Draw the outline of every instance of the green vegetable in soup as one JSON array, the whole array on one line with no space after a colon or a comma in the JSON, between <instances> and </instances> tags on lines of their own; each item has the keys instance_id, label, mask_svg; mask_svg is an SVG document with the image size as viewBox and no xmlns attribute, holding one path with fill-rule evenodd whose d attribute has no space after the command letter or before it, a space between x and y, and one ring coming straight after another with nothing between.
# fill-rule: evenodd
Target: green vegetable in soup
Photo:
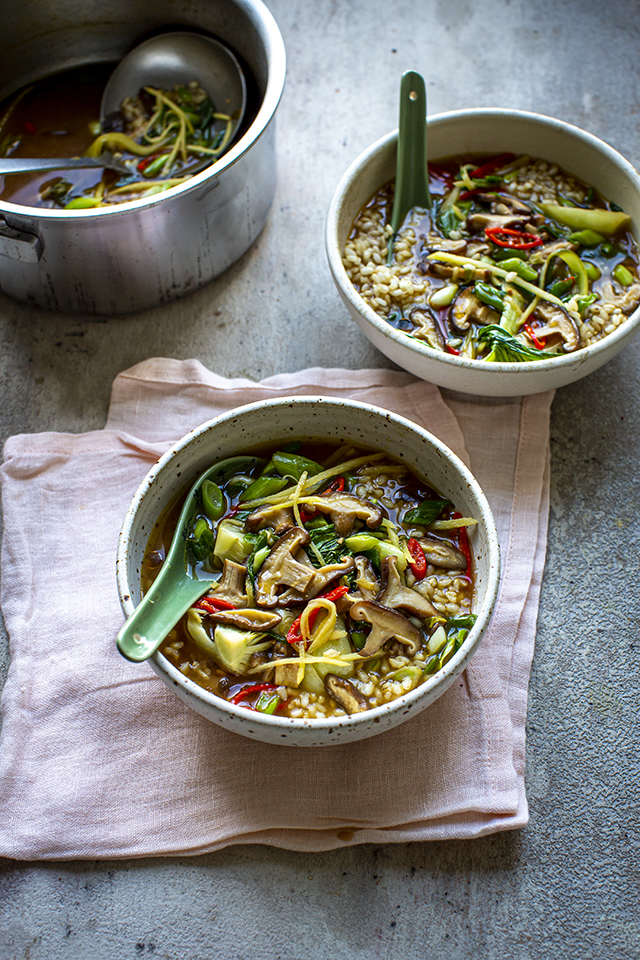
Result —
<instances>
[{"instance_id":1,"label":"green vegetable in soup","mask_svg":"<svg viewBox=\"0 0 640 960\"><path fill-rule=\"evenodd\" d=\"M423 500L420 505L406 512L403 517L403 523L418 524L427 526L434 522L447 507L451 506L450 500L432 499L427 500Z\"/></svg>"},{"instance_id":2,"label":"green vegetable in soup","mask_svg":"<svg viewBox=\"0 0 640 960\"><path fill-rule=\"evenodd\" d=\"M224 669L235 675L241 675L246 669L252 655L267 649L271 646L273 641L269 638L265 639L262 633L245 631L230 627L218 625L215 629L213 642L202 626L202 618L197 611L191 609L188 614L187 623L187 629L197 645L205 653L210 656Z\"/></svg>"},{"instance_id":3,"label":"green vegetable in soup","mask_svg":"<svg viewBox=\"0 0 640 960\"><path fill-rule=\"evenodd\" d=\"M221 564L226 558L240 564L253 550L251 541L244 535L242 524L232 519L224 519L218 525L215 543L214 555Z\"/></svg>"},{"instance_id":4,"label":"green vegetable in soup","mask_svg":"<svg viewBox=\"0 0 640 960\"><path fill-rule=\"evenodd\" d=\"M298 481L305 471L310 478L322 472L322 466L315 462L299 455L290 453L279 452L273 455L272 461L274 468L284 477L290 477Z\"/></svg>"},{"instance_id":5,"label":"green vegetable in soup","mask_svg":"<svg viewBox=\"0 0 640 960\"><path fill-rule=\"evenodd\" d=\"M552 219L575 230L589 230L594 231L604 236L611 236L630 225L631 220L630 216L624 213L600 208L592 208L568 207L546 202L539 204L545 215Z\"/></svg>"},{"instance_id":6,"label":"green vegetable in soup","mask_svg":"<svg viewBox=\"0 0 640 960\"><path fill-rule=\"evenodd\" d=\"M513 362L536 361L553 357L553 353L528 347L523 341L510 334L501 326L493 325L484 326L477 335L480 341L488 343L492 349L491 357L497 362Z\"/></svg>"},{"instance_id":7,"label":"green vegetable in soup","mask_svg":"<svg viewBox=\"0 0 640 960\"><path fill-rule=\"evenodd\" d=\"M201 491L204 511L212 521L218 520L224 513L227 507L226 499L219 486L211 480L205 480L201 487Z\"/></svg>"},{"instance_id":8,"label":"green vegetable in soup","mask_svg":"<svg viewBox=\"0 0 640 960\"><path fill-rule=\"evenodd\" d=\"M209 524L205 518L201 517L196 520L191 534L186 541L189 550L193 558L197 561L204 561L211 555L214 549L214 534Z\"/></svg>"}]
</instances>

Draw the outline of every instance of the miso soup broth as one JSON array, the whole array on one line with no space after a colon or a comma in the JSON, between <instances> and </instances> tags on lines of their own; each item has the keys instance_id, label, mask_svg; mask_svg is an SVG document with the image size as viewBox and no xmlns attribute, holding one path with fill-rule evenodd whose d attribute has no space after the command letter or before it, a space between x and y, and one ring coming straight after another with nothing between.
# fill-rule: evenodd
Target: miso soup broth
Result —
<instances>
[{"instance_id":1,"label":"miso soup broth","mask_svg":"<svg viewBox=\"0 0 640 960\"><path fill-rule=\"evenodd\" d=\"M164 656L197 684L236 705L268 714L319 719L358 713L396 699L434 675L456 653L472 626L473 564L467 530L475 524L402 463L381 452L361 449L347 443L301 441L259 450L247 467L214 483L205 481L199 495L199 507L187 536L187 556L193 570L217 582L188 612L160 647ZM184 497L172 505L159 520L149 542L142 573L143 592L161 569Z\"/></svg>"}]
</instances>

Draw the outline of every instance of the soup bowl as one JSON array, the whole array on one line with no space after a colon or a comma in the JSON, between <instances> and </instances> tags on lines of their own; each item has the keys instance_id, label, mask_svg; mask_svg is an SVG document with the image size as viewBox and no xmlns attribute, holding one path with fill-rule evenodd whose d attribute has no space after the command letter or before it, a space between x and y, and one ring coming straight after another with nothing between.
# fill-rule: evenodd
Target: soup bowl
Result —
<instances>
[{"instance_id":1,"label":"soup bowl","mask_svg":"<svg viewBox=\"0 0 640 960\"><path fill-rule=\"evenodd\" d=\"M441 352L393 327L362 299L348 278L342 257L357 214L378 190L395 176L397 139L396 130L374 143L353 162L338 184L328 211L325 234L326 250L333 279L350 316L372 343L391 360L422 379L460 392L490 396L514 396L531 394L565 386L600 368L622 350L637 331L640 321L640 309L636 309L617 329L600 340L566 355L529 362L488 362ZM637 243L640 220L640 177L634 168L615 150L595 136L559 120L532 113L502 109L471 109L436 115L428 119L428 155L435 160L461 155L496 155L506 152L547 160L598 190L602 196L616 203L630 216Z\"/></svg>"},{"instance_id":2,"label":"soup bowl","mask_svg":"<svg viewBox=\"0 0 640 960\"><path fill-rule=\"evenodd\" d=\"M126 514L119 539L116 568L120 601L125 616L130 616L141 599L142 564L161 513L209 467L225 458L294 439L347 440L364 449L379 450L406 464L410 470L455 504L455 508L478 522L468 530L474 573L472 608L477 620L461 646L437 673L397 699L356 714L321 719L295 718L266 714L234 704L204 689L184 674L158 650L148 662L159 678L189 707L220 726L250 738L274 744L305 746L321 746L366 738L391 728L425 709L451 685L475 653L488 626L497 594L500 564L497 534L491 511L480 486L466 466L442 442L411 421L365 403L327 398L292 397L244 406L197 427L174 446L157 462L140 486ZM134 664L131 670L145 668Z\"/></svg>"}]
</instances>

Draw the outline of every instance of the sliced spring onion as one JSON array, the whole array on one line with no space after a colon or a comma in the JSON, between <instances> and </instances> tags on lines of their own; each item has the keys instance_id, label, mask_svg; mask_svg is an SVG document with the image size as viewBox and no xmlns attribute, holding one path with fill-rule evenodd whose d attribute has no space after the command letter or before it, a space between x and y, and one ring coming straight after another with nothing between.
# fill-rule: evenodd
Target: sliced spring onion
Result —
<instances>
[{"instance_id":1,"label":"sliced spring onion","mask_svg":"<svg viewBox=\"0 0 640 960\"><path fill-rule=\"evenodd\" d=\"M449 253L437 251L428 255L428 259L436 260L473 269L479 271L487 271L503 279L513 272L484 261L479 261ZM509 282L529 292L534 295L565 308L565 304L558 298L537 286L517 276L512 275Z\"/></svg>"}]
</instances>

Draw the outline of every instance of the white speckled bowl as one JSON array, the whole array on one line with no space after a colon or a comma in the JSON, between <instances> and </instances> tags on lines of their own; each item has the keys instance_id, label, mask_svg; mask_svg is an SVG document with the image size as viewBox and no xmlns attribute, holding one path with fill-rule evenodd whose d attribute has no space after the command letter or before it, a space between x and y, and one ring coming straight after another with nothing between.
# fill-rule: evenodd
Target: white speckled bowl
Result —
<instances>
[{"instance_id":1,"label":"white speckled bowl","mask_svg":"<svg viewBox=\"0 0 640 960\"><path fill-rule=\"evenodd\" d=\"M395 175L397 134L395 130L372 145L357 158L341 179L330 205L326 227L326 247L331 271L338 290L352 318L375 346L390 359L416 376L447 388L476 395L503 396L527 395L570 384L599 368L623 349L640 325L639 308L618 329L598 343L556 359L511 364L461 358L438 352L394 329L365 304L350 282L342 263L342 252L357 213L379 188ZM640 176L624 158L604 142L584 131L558 120L531 113L500 109L472 109L433 116L428 119L428 151L433 160L464 153L497 154L503 152L524 153L553 162L599 190L604 197L617 203L631 216L636 237L640 220Z\"/></svg>"},{"instance_id":2,"label":"white speckled bowl","mask_svg":"<svg viewBox=\"0 0 640 960\"><path fill-rule=\"evenodd\" d=\"M471 472L443 443L408 420L364 403L336 399L295 397L248 405L201 425L177 443L154 466L141 485L128 509L120 535L117 554L117 580L121 606L128 617L139 601L141 565L154 524L167 504L214 462L268 443L308 438L349 439L366 448L380 449L405 462L442 494L451 499L463 515L476 517L478 524L468 532L475 563L474 611L479 618L462 646L443 669L413 691L392 702L357 715L318 721L264 715L229 703L197 686L158 652L149 661L156 674L191 708L223 727L268 743L302 746L318 746L366 738L390 728L417 714L439 697L462 671L476 650L487 627L497 595L500 562L496 528L489 505ZM145 668L134 664L132 670Z\"/></svg>"}]
</instances>

